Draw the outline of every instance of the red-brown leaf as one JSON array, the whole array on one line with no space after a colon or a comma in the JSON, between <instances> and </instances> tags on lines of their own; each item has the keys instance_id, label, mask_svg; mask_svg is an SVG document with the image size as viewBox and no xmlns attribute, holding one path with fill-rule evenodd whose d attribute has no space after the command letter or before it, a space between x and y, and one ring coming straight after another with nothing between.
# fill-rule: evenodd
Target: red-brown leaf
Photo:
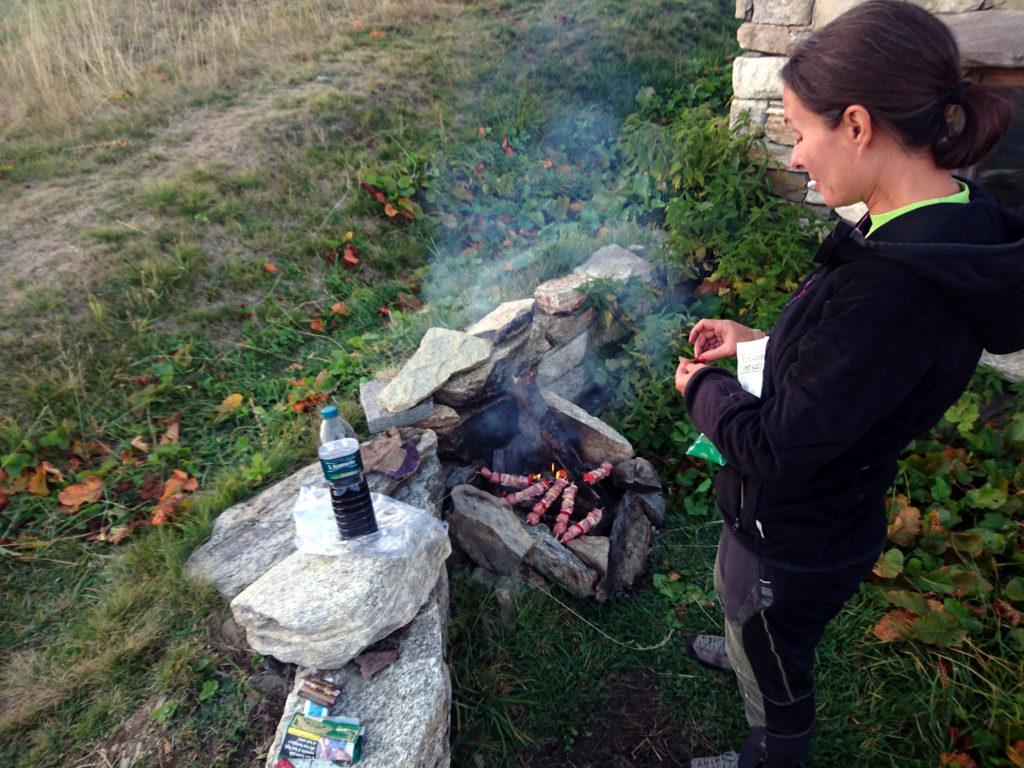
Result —
<instances>
[{"instance_id":1,"label":"red-brown leaf","mask_svg":"<svg viewBox=\"0 0 1024 768\"><path fill-rule=\"evenodd\" d=\"M881 642L891 642L905 637L908 633L915 617L914 613L908 610L898 609L890 612L881 618L871 631Z\"/></svg>"},{"instance_id":2,"label":"red-brown leaf","mask_svg":"<svg viewBox=\"0 0 1024 768\"><path fill-rule=\"evenodd\" d=\"M331 312L336 315L345 316L349 316L351 313L351 311L344 302L337 302L331 306Z\"/></svg>"},{"instance_id":3,"label":"red-brown leaf","mask_svg":"<svg viewBox=\"0 0 1024 768\"><path fill-rule=\"evenodd\" d=\"M940 760L939 765L943 768L977 768L977 764L967 753L954 753L944 752L940 754Z\"/></svg>"},{"instance_id":4,"label":"red-brown leaf","mask_svg":"<svg viewBox=\"0 0 1024 768\"><path fill-rule=\"evenodd\" d=\"M1011 763L1018 768L1024 768L1024 740L1016 740L1011 746L1007 748L1007 756Z\"/></svg>"},{"instance_id":5,"label":"red-brown leaf","mask_svg":"<svg viewBox=\"0 0 1024 768\"><path fill-rule=\"evenodd\" d=\"M504 152L508 157L514 154L514 150L510 145L508 141L507 136L503 135L502 140L502 148Z\"/></svg>"},{"instance_id":6,"label":"red-brown leaf","mask_svg":"<svg viewBox=\"0 0 1024 768\"><path fill-rule=\"evenodd\" d=\"M342 256L342 260L346 268L352 269L360 263L358 251L354 245L349 244L345 248Z\"/></svg>"},{"instance_id":7,"label":"red-brown leaf","mask_svg":"<svg viewBox=\"0 0 1024 768\"><path fill-rule=\"evenodd\" d=\"M65 514L73 514L79 510L81 506L98 501L103 494L104 486L102 479L95 477L89 477L83 483L70 485L61 491L58 498Z\"/></svg>"},{"instance_id":8,"label":"red-brown leaf","mask_svg":"<svg viewBox=\"0 0 1024 768\"><path fill-rule=\"evenodd\" d=\"M312 319L309 323L311 330L318 333L322 333L325 331L323 322L321 318L317 317Z\"/></svg>"},{"instance_id":9,"label":"red-brown leaf","mask_svg":"<svg viewBox=\"0 0 1024 768\"><path fill-rule=\"evenodd\" d=\"M40 464L29 478L27 489L28 493L37 496L45 496L49 494L49 489L47 484L45 467Z\"/></svg>"}]
</instances>

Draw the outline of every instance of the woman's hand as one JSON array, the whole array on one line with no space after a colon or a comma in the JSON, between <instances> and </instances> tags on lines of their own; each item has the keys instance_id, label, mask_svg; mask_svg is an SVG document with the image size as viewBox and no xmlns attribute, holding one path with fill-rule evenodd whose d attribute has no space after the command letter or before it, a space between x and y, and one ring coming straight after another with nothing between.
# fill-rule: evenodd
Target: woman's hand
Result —
<instances>
[{"instance_id":1,"label":"woman's hand","mask_svg":"<svg viewBox=\"0 0 1024 768\"><path fill-rule=\"evenodd\" d=\"M701 363L721 360L735 355L737 343L757 340L765 337L765 333L759 330L749 328L735 321L715 319L702 319L692 329L689 336L689 343L693 345L695 359Z\"/></svg>"},{"instance_id":2,"label":"woman's hand","mask_svg":"<svg viewBox=\"0 0 1024 768\"><path fill-rule=\"evenodd\" d=\"M685 389L693 375L700 369L706 366L695 361L680 357L679 364L675 373L675 387L681 394L685 395Z\"/></svg>"}]
</instances>

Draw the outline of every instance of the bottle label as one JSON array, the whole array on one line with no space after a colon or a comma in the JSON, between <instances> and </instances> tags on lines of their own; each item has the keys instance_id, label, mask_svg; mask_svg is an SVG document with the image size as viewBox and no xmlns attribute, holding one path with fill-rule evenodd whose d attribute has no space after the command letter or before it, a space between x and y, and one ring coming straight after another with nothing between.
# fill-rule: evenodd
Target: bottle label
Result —
<instances>
[{"instance_id":1,"label":"bottle label","mask_svg":"<svg viewBox=\"0 0 1024 768\"><path fill-rule=\"evenodd\" d=\"M328 459L320 459L320 461L325 478L330 482L347 479L362 475L363 469L360 451L345 456Z\"/></svg>"}]
</instances>

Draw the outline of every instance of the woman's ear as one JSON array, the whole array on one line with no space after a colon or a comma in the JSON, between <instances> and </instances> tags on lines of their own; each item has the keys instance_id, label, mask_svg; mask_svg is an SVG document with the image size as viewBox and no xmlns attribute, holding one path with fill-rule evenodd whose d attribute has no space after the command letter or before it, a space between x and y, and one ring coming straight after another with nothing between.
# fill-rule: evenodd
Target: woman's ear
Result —
<instances>
[{"instance_id":1,"label":"woman's ear","mask_svg":"<svg viewBox=\"0 0 1024 768\"><path fill-rule=\"evenodd\" d=\"M857 104L853 104L846 108L842 116L841 127L847 137L860 152L870 144L873 135L873 128L871 116L864 106Z\"/></svg>"}]
</instances>

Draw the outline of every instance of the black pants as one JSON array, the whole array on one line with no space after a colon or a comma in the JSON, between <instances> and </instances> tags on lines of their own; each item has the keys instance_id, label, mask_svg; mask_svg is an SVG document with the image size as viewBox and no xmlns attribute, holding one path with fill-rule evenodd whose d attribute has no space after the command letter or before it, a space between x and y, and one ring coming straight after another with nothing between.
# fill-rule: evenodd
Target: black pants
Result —
<instances>
[{"instance_id":1,"label":"black pants","mask_svg":"<svg viewBox=\"0 0 1024 768\"><path fill-rule=\"evenodd\" d=\"M857 590L875 563L874 559L834 571L806 573L768 567L741 545L727 525L720 539L715 568L715 587L725 611L727 648L730 662L736 672L750 729L740 751L739 768L796 768L808 757L814 729L815 715L813 670L814 651L828 623Z\"/></svg>"}]
</instances>

